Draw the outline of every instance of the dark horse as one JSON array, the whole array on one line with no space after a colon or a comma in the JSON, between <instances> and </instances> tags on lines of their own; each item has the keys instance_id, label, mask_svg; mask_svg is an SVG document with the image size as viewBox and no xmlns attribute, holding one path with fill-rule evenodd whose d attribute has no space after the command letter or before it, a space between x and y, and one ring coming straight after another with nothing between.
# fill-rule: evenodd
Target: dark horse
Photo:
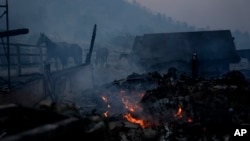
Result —
<instances>
[{"instance_id":1,"label":"dark horse","mask_svg":"<svg viewBox=\"0 0 250 141\"><path fill-rule=\"evenodd\" d=\"M77 65L80 65L82 62L82 50L80 46L76 44L69 44L65 42L56 43L50 40L44 33L40 33L40 37L37 42L37 44L38 46L44 43L47 49L47 57L46 61L47 61L53 58L55 59L59 59L61 62L63 68L66 68L68 64L68 60L71 56L72 57Z\"/></svg>"},{"instance_id":2,"label":"dark horse","mask_svg":"<svg viewBox=\"0 0 250 141\"><path fill-rule=\"evenodd\" d=\"M99 65L103 67L106 65L107 65L107 60L109 52L107 48L97 48L96 52L96 56L95 63L97 65Z\"/></svg>"}]
</instances>

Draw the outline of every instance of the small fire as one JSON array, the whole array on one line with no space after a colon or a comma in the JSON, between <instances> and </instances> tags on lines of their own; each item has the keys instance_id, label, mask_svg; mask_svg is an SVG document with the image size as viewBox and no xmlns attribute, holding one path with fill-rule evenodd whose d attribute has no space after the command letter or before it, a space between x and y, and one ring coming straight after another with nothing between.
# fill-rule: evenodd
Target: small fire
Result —
<instances>
[{"instance_id":1,"label":"small fire","mask_svg":"<svg viewBox=\"0 0 250 141\"><path fill-rule=\"evenodd\" d=\"M146 126L145 121L143 119L139 119L132 117L131 113L138 112L140 112L142 110L140 106L137 103L140 101L144 94L143 93L135 94L130 97L125 96L125 91L122 90L120 93L121 94L121 98L123 105L124 103L124 107L128 112L128 113L124 115L124 118L128 121L132 123L140 125L143 128L147 127Z\"/></svg>"},{"instance_id":2,"label":"small fire","mask_svg":"<svg viewBox=\"0 0 250 141\"><path fill-rule=\"evenodd\" d=\"M139 107L137 103L140 101L144 94L138 94L133 97L130 97L130 98L126 96L125 95L125 91L122 90L120 93L121 94L121 98L122 102L124 105L125 109L126 109L131 112L133 112L141 110L141 109L140 105Z\"/></svg>"},{"instance_id":3,"label":"small fire","mask_svg":"<svg viewBox=\"0 0 250 141\"><path fill-rule=\"evenodd\" d=\"M108 111L107 111L102 114L106 117L108 117Z\"/></svg>"},{"instance_id":4,"label":"small fire","mask_svg":"<svg viewBox=\"0 0 250 141\"><path fill-rule=\"evenodd\" d=\"M102 100L106 103L107 103L107 108L111 108L111 106L112 105L108 104L108 100L107 97L103 96L101 96ZM106 117L108 117L108 115L109 111L107 111L102 114Z\"/></svg>"},{"instance_id":5,"label":"small fire","mask_svg":"<svg viewBox=\"0 0 250 141\"><path fill-rule=\"evenodd\" d=\"M107 99L105 96L101 96L102 99L106 104L108 100Z\"/></svg>"},{"instance_id":6,"label":"small fire","mask_svg":"<svg viewBox=\"0 0 250 141\"><path fill-rule=\"evenodd\" d=\"M143 128L147 127L146 126L146 125L144 121L145 120L139 119L137 119L133 117L132 116L130 113L128 113L124 115L124 118L130 122L133 123L138 124Z\"/></svg>"},{"instance_id":7,"label":"small fire","mask_svg":"<svg viewBox=\"0 0 250 141\"><path fill-rule=\"evenodd\" d=\"M183 112L181 106L179 104L177 111L174 115L177 119L183 118L182 117L183 115L182 114Z\"/></svg>"},{"instance_id":8,"label":"small fire","mask_svg":"<svg viewBox=\"0 0 250 141\"><path fill-rule=\"evenodd\" d=\"M125 108L126 109L131 112L135 112L135 110L139 108L138 105L130 103L131 102L127 101L129 100L124 97L122 97L122 103L124 104Z\"/></svg>"}]
</instances>

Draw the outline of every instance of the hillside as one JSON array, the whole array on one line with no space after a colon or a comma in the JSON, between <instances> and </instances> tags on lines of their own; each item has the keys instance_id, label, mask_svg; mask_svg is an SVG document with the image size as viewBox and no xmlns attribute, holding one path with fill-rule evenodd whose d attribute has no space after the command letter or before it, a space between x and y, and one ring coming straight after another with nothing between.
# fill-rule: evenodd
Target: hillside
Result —
<instances>
[{"instance_id":1,"label":"hillside","mask_svg":"<svg viewBox=\"0 0 250 141\"><path fill-rule=\"evenodd\" d=\"M208 29L191 26L184 22L176 21L166 15L151 12L149 9L141 6L136 2L130 3L124 0L80 0L68 1L70 0L21 0L13 0L9 1L10 19L10 28L20 28L24 27L30 29L30 34L21 37L17 37L16 40L24 40L27 42L35 43L40 32L43 32L54 40L83 43L84 44L89 44L92 32L93 25L96 24L98 25L96 41L97 44L111 44L115 46L120 46L124 48L131 45L131 43L135 35L140 35L146 33L171 32L201 30L208 30ZM237 40L236 45L240 48L246 48L249 44L249 35L243 42L244 35L242 38L243 33L236 32L238 34L234 34Z\"/></svg>"}]
</instances>

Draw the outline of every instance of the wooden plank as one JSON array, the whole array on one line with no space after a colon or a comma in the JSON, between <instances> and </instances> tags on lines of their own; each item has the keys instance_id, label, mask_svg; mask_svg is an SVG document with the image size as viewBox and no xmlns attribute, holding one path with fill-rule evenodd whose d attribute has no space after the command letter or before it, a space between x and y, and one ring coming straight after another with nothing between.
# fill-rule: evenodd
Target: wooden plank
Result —
<instances>
[{"instance_id":1,"label":"wooden plank","mask_svg":"<svg viewBox=\"0 0 250 141\"><path fill-rule=\"evenodd\" d=\"M8 45L12 46L16 46L29 47L34 47L38 48L38 46L36 45L27 44L21 43L11 43ZM39 47L46 48L46 46L45 46L41 46ZM2 43L5 45L6 45L6 43Z\"/></svg>"},{"instance_id":2,"label":"wooden plank","mask_svg":"<svg viewBox=\"0 0 250 141\"><path fill-rule=\"evenodd\" d=\"M41 64L39 63L20 63L20 64L21 67L26 66L37 66ZM17 63L15 64L10 64L10 66L18 66L19 64ZM9 64L0 64L0 66L7 66Z\"/></svg>"}]
</instances>

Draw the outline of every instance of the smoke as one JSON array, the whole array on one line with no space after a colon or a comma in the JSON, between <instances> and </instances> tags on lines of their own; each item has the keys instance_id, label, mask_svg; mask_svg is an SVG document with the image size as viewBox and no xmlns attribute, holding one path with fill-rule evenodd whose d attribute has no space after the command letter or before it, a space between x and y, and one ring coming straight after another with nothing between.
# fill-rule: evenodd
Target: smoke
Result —
<instances>
[{"instance_id":1,"label":"smoke","mask_svg":"<svg viewBox=\"0 0 250 141\"><path fill-rule=\"evenodd\" d=\"M46 0L41 1L39 0L13 0L9 1L10 25L11 28L16 28L25 27L30 29L30 36L43 32L55 38L67 41L76 42L88 42L90 39L93 25L97 24L98 28L97 33L97 41L100 42L112 43L112 39L118 36L134 35L150 32L163 32L165 31L185 29L183 25L176 25L170 18L160 14L157 15L145 8L123 0L96 1L88 0L76 0L72 1L64 0L52 0L54 1ZM190 28L186 25L186 31ZM31 38L31 42L36 39Z\"/></svg>"},{"instance_id":2,"label":"smoke","mask_svg":"<svg viewBox=\"0 0 250 141\"><path fill-rule=\"evenodd\" d=\"M121 52L122 53L130 53L133 41L135 36L147 33L152 33L191 30L195 29L184 23L176 22L165 15L153 13L144 7L134 3L130 3L124 0L101 0L97 1L91 0L76 0L72 1L66 0L11 0L9 3L9 13L10 29L21 28L29 28L29 34L15 37L11 37L11 41L31 44L35 44L37 42L40 32L45 33L51 40L58 42L63 42L76 43L81 45L85 52L82 54L86 55L88 51L92 34L93 26L97 23L97 29L94 49L101 47L107 47L110 52L106 69L96 66L81 73L84 74L75 74L75 77L69 80L70 82L69 95L81 94L84 89L92 88L94 86L100 86L125 77L134 72L140 73L144 70L141 70L135 66L130 66L130 62L118 59ZM92 60L95 61L95 53L93 52ZM4 24L1 24L1 29L4 29ZM72 96L78 99L78 96ZM83 56L84 60L87 56ZM57 89L61 89L59 85Z\"/></svg>"},{"instance_id":3,"label":"smoke","mask_svg":"<svg viewBox=\"0 0 250 141\"><path fill-rule=\"evenodd\" d=\"M121 62L117 61L121 52L130 53L135 36L150 33L181 31L193 30L194 28L187 25L186 23L176 22L165 15L153 13L148 9L136 3L131 3L125 0L94 1L92 0L76 0L72 1L64 0L42 0L44 1L36 0L13 0L9 2L9 9L10 29L15 28L28 28L30 32L26 35L19 36L10 38L14 42L18 42L34 44L37 42L40 32L45 33L48 37L54 41L77 43L85 50L84 55L86 55L89 48L94 24L97 24L97 30L94 48L104 47L108 48L111 53L108 59L111 64L119 64L115 67L123 67L124 70L129 67L124 66ZM125 74L133 72L133 70L131 70ZM95 54L93 54L94 59Z\"/></svg>"}]
</instances>

